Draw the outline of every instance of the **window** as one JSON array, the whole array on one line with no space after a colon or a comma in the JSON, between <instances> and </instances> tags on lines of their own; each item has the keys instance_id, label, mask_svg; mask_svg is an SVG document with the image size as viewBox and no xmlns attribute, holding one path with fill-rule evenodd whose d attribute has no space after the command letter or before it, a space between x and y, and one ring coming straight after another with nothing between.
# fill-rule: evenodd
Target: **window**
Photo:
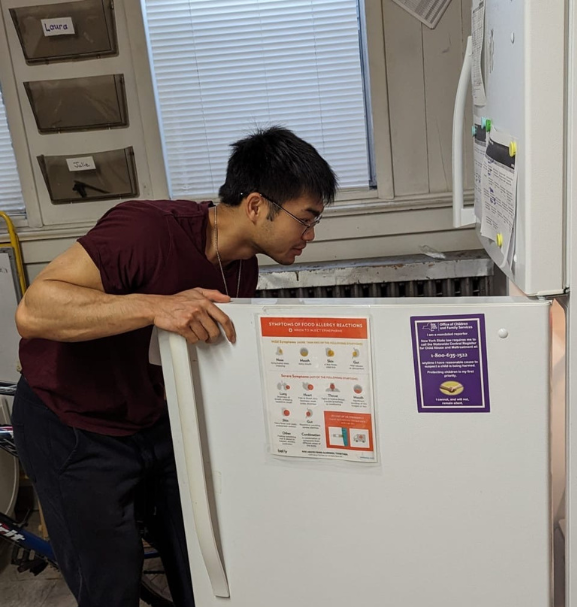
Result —
<instances>
[{"instance_id":1,"label":"window","mask_svg":"<svg viewBox=\"0 0 577 607\"><path fill-rule=\"evenodd\" d=\"M316 147L337 173L341 188L367 188L373 184L362 59L358 0L173 0L145 0L146 12L172 198L213 195L223 182L231 143L258 127L280 124L289 128Z\"/></svg>"},{"instance_id":2,"label":"window","mask_svg":"<svg viewBox=\"0 0 577 607\"><path fill-rule=\"evenodd\" d=\"M0 210L4 211L11 214L25 214L25 209L13 147L7 122L5 109L0 89Z\"/></svg>"}]
</instances>

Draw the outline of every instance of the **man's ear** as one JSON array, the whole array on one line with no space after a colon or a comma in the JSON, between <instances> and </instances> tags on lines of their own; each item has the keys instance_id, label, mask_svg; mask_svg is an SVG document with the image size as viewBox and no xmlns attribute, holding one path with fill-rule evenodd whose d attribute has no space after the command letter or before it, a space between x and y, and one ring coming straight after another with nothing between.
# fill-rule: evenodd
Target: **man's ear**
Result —
<instances>
[{"instance_id":1,"label":"man's ear","mask_svg":"<svg viewBox=\"0 0 577 607\"><path fill-rule=\"evenodd\" d=\"M268 214L268 204L258 192L252 192L246 196L242 203L245 208L245 212L249 220L254 224L265 219Z\"/></svg>"}]
</instances>

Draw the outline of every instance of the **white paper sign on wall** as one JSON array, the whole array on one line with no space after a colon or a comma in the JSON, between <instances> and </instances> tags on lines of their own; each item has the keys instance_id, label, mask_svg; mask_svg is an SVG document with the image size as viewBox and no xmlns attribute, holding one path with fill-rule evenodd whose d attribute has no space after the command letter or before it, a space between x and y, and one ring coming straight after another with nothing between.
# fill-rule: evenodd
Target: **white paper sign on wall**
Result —
<instances>
[{"instance_id":1,"label":"white paper sign on wall","mask_svg":"<svg viewBox=\"0 0 577 607\"><path fill-rule=\"evenodd\" d=\"M95 170L96 168L94 161L92 156L85 156L87 157L67 158L66 160L68 167L69 171L72 172L90 170Z\"/></svg>"},{"instance_id":2,"label":"white paper sign on wall","mask_svg":"<svg viewBox=\"0 0 577 607\"><path fill-rule=\"evenodd\" d=\"M17 331L14 317L18 303L18 298L14 281L14 273L9 254L0 250L0 333L1 337L0 342L0 380L17 382L19 378L18 365L18 348L20 336Z\"/></svg>"},{"instance_id":3,"label":"white paper sign on wall","mask_svg":"<svg viewBox=\"0 0 577 607\"><path fill-rule=\"evenodd\" d=\"M41 20L42 28L44 36L50 36L71 35L75 34L74 26L71 17L59 17L61 18L43 19Z\"/></svg>"}]
</instances>

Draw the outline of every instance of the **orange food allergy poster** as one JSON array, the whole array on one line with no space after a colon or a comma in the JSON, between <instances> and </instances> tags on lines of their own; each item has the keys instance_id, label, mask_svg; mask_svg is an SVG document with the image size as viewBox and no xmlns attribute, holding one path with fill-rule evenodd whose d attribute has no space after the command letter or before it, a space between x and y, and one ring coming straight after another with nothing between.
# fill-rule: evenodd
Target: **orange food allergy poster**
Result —
<instances>
[{"instance_id":1,"label":"orange food allergy poster","mask_svg":"<svg viewBox=\"0 0 577 607\"><path fill-rule=\"evenodd\" d=\"M270 452L275 456L341 460L363 463L377 461L369 322L368 317L308 317L263 315L259 317L262 373L264 381Z\"/></svg>"}]
</instances>

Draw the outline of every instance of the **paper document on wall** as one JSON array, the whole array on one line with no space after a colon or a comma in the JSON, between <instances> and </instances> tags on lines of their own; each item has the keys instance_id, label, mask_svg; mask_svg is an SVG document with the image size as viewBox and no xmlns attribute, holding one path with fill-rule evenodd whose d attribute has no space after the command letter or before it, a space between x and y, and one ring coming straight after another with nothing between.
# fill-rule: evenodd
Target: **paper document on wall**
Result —
<instances>
[{"instance_id":1,"label":"paper document on wall","mask_svg":"<svg viewBox=\"0 0 577 607\"><path fill-rule=\"evenodd\" d=\"M493 127L489 134L486 151L483 163L481 184L482 194L482 213L480 230L482 235L496 242L501 249L504 259L508 258L513 239L516 210L516 194L517 180L516 155L510 155L510 144L514 142L511 136L498 131Z\"/></svg>"},{"instance_id":2,"label":"paper document on wall","mask_svg":"<svg viewBox=\"0 0 577 607\"><path fill-rule=\"evenodd\" d=\"M475 215L480 221L482 217L482 208L483 204L482 191L482 183L483 165L485 157L487 136L486 129L482 127L481 120L475 117L474 124L474 135L473 139L474 157L474 205Z\"/></svg>"},{"instance_id":3,"label":"paper document on wall","mask_svg":"<svg viewBox=\"0 0 577 607\"><path fill-rule=\"evenodd\" d=\"M15 268L7 249L0 249L0 374L0 380L17 382L20 376L18 358L18 348L20 337L17 331L14 317L19 301L19 295Z\"/></svg>"},{"instance_id":4,"label":"paper document on wall","mask_svg":"<svg viewBox=\"0 0 577 607\"><path fill-rule=\"evenodd\" d=\"M435 28L441 18L452 0L392 0L428 27L432 29Z\"/></svg>"},{"instance_id":5,"label":"paper document on wall","mask_svg":"<svg viewBox=\"0 0 577 607\"><path fill-rule=\"evenodd\" d=\"M372 385L371 356L368 327L369 318L260 316L262 368L270 453L276 456L339 460L358 462L376 462L374 400Z\"/></svg>"},{"instance_id":6,"label":"paper document on wall","mask_svg":"<svg viewBox=\"0 0 577 607\"><path fill-rule=\"evenodd\" d=\"M472 52L473 52L471 73L473 102L475 106L483 106L487 103L482 71L482 54L484 41L485 4L485 0L474 0L472 10Z\"/></svg>"}]
</instances>

